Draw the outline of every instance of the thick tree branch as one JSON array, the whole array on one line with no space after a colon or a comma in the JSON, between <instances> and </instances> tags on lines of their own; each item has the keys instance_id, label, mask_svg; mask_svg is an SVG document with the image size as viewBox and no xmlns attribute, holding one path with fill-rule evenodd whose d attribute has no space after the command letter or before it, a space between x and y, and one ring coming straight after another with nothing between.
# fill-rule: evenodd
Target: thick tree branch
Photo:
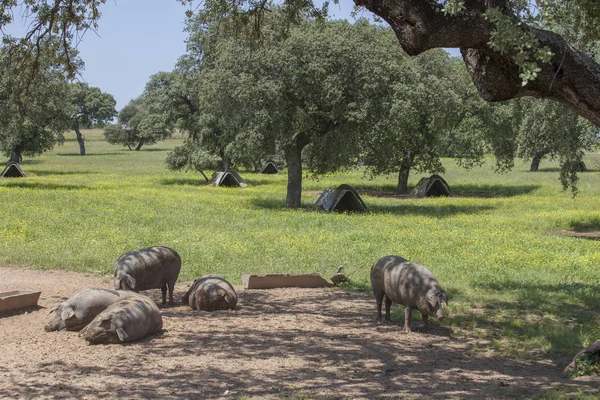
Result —
<instances>
[{"instance_id":1,"label":"thick tree branch","mask_svg":"<svg viewBox=\"0 0 600 400\"><path fill-rule=\"evenodd\" d=\"M388 22L396 34L404 50L411 55L419 54L431 48L460 48L464 60L481 97L489 101L500 101L525 96L531 96L551 99L559 102L600 127L600 65L594 61L592 57L573 48L560 36L548 31L524 27L532 30L542 46L548 46L554 54L550 63L540 64L541 71L536 79L523 86L518 66L514 63L514 54L507 53L503 54L491 49L488 44L493 26L483 17L483 12L491 7L497 7L509 13L507 0L465 0L466 10L458 15L448 16L442 12L440 4L433 0L355 0L356 4L365 7Z\"/></svg>"}]
</instances>

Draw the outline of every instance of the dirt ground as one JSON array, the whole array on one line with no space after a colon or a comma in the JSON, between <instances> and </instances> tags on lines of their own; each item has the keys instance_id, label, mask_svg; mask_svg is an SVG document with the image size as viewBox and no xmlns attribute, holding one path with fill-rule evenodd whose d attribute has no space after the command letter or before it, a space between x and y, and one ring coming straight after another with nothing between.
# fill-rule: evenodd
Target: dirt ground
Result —
<instances>
[{"instance_id":1,"label":"dirt ground","mask_svg":"<svg viewBox=\"0 0 600 400\"><path fill-rule=\"evenodd\" d=\"M0 313L0 398L70 398L87 399L106 398L159 399L182 398L344 398L471 398L475 399L530 398L557 387L574 392L598 393L600 381L592 378L566 379L560 375L568 359L555 360L543 357L520 361L489 357L471 352L469 340L451 338L449 329L436 325L429 334L419 333L401 334L399 325L376 325L374 300L363 294L346 292L340 289L291 289L247 290L237 285L239 310L209 313L195 311L184 305L162 308L164 331L140 342L123 345L89 345L75 332L44 332L48 311L55 303L85 288L111 286L111 278L56 271L42 271L2 267L0 271L0 291L35 289L42 291L38 307L17 311ZM176 298L180 300L190 282L176 285ZM145 292L160 303L160 290Z\"/></svg>"}]
</instances>

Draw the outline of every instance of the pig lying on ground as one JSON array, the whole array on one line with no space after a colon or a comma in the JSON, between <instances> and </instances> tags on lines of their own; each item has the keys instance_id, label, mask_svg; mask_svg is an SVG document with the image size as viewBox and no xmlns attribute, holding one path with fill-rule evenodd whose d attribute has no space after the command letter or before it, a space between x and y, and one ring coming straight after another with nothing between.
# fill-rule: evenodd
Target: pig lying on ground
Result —
<instances>
[{"instance_id":1,"label":"pig lying on ground","mask_svg":"<svg viewBox=\"0 0 600 400\"><path fill-rule=\"evenodd\" d=\"M49 313L53 315L44 329L48 332L60 330L79 331L94 319L97 315L119 299L134 294L133 292L118 291L105 289L86 289L77 293L69 299L54 306Z\"/></svg>"},{"instance_id":2,"label":"pig lying on ground","mask_svg":"<svg viewBox=\"0 0 600 400\"><path fill-rule=\"evenodd\" d=\"M195 280L192 286L182 298L182 303L188 303L193 309L198 310L210 311L231 309L235 309L237 302L237 295L231 284L221 277L213 274L209 274Z\"/></svg>"},{"instance_id":3,"label":"pig lying on ground","mask_svg":"<svg viewBox=\"0 0 600 400\"><path fill-rule=\"evenodd\" d=\"M132 290L136 292L149 289L160 288L162 292L162 304L166 304L166 298L167 288L169 291L169 303L174 304L173 294L174 286L179 274L181 267L181 259L177 252L167 247L161 246L157 246L128 252L120 257L115 264L114 269L114 285L115 289Z\"/></svg>"},{"instance_id":4,"label":"pig lying on ground","mask_svg":"<svg viewBox=\"0 0 600 400\"><path fill-rule=\"evenodd\" d=\"M162 318L161 313L154 301L148 297L143 295L135 295L118 300L97 316L85 328L80 331L80 335L91 344L99 344L129 342L141 339L147 335L160 331L162 328Z\"/></svg>"},{"instance_id":5,"label":"pig lying on ground","mask_svg":"<svg viewBox=\"0 0 600 400\"><path fill-rule=\"evenodd\" d=\"M370 276L372 289L377 303L377 320L381 322L381 314L382 302L385 296L386 313L385 320L391 322L390 311L392 302L405 306L405 321L403 332L411 332L410 320L412 308L421 311L425 331L429 330L428 317L433 316L441 320L444 318L443 303L448 304L448 296L441 288L437 280L431 271L425 267L411 262L403 258L395 256L387 256L380 259L372 266Z\"/></svg>"}]
</instances>

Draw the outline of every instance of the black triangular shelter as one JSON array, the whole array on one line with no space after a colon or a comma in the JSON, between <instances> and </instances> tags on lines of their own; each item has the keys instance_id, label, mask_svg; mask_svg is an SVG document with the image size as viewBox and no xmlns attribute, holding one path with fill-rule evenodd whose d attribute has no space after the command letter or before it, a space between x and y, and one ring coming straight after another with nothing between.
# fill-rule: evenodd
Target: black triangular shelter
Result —
<instances>
[{"instance_id":1,"label":"black triangular shelter","mask_svg":"<svg viewBox=\"0 0 600 400\"><path fill-rule=\"evenodd\" d=\"M429 197L450 196L452 195L449 187L446 181L440 176L436 174L432 174L429 178L422 178L411 192L411 196L416 197Z\"/></svg>"},{"instance_id":2,"label":"black triangular shelter","mask_svg":"<svg viewBox=\"0 0 600 400\"><path fill-rule=\"evenodd\" d=\"M1 174L1 176L8 178L17 177L25 177L26 175L22 169L21 168L19 164L15 163L9 163L4 169Z\"/></svg>"},{"instance_id":3,"label":"black triangular shelter","mask_svg":"<svg viewBox=\"0 0 600 400\"><path fill-rule=\"evenodd\" d=\"M247 185L238 173L234 171L217 171L212 175L211 179L208 183L215 186L234 187L246 187Z\"/></svg>"},{"instance_id":4,"label":"black triangular shelter","mask_svg":"<svg viewBox=\"0 0 600 400\"><path fill-rule=\"evenodd\" d=\"M276 174L280 172L280 171L277 167L273 162L268 162L261 172L263 174Z\"/></svg>"},{"instance_id":5,"label":"black triangular shelter","mask_svg":"<svg viewBox=\"0 0 600 400\"><path fill-rule=\"evenodd\" d=\"M347 211L358 212L366 212L367 208L360 196L350 185L342 184L337 189L333 190L329 188L325 189L321 195L317 200L313 208L323 210L329 212L334 211L343 212Z\"/></svg>"}]
</instances>

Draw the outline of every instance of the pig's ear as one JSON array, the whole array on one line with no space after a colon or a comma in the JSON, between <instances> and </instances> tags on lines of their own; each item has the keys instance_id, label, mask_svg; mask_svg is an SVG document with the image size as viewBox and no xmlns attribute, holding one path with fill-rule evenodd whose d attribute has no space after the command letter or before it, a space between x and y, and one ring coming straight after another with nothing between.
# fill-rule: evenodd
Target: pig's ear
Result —
<instances>
[{"instance_id":1,"label":"pig's ear","mask_svg":"<svg viewBox=\"0 0 600 400\"><path fill-rule=\"evenodd\" d=\"M123 328L118 328L117 327L116 332L119 338L122 342L126 340L128 338L128 334L125 332Z\"/></svg>"},{"instance_id":2,"label":"pig's ear","mask_svg":"<svg viewBox=\"0 0 600 400\"><path fill-rule=\"evenodd\" d=\"M61 314L61 319L66 321L74 316L75 316L75 314L72 308L73 307L68 307L64 309Z\"/></svg>"},{"instance_id":3,"label":"pig's ear","mask_svg":"<svg viewBox=\"0 0 600 400\"><path fill-rule=\"evenodd\" d=\"M433 307L435 307L438 303L438 296L434 289L430 289L427 293L426 295L426 299L429 304Z\"/></svg>"},{"instance_id":4,"label":"pig's ear","mask_svg":"<svg viewBox=\"0 0 600 400\"><path fill-rule=\"evenodd\" d=\"M125 280L127 284L132 290L135 289L136 284L136 280L131 276L130 275L126 275Z\"/></svg>"}]
</instances>

